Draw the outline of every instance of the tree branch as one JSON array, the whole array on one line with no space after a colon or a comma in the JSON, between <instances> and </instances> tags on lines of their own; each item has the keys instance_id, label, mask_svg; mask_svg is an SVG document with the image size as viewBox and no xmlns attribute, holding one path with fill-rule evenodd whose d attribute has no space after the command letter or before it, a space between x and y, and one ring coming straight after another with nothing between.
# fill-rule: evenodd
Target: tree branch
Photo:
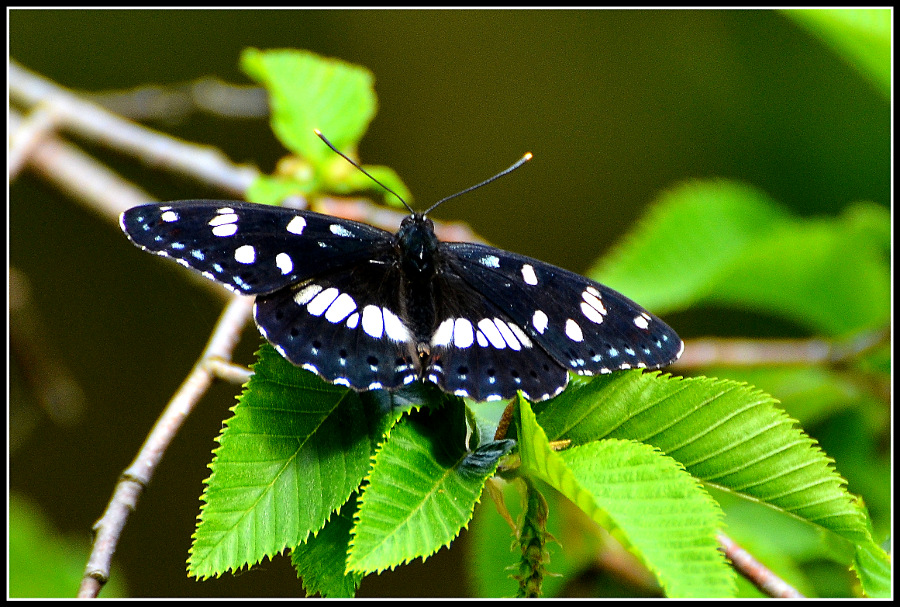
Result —
<instances>
[{"instance_id":1,"label":"tree branch","mask_svg":"<svg viewBox=\"0 0 900 607\"><path fill-rule=\"evenodd\" d=\"M50 109L58 118L60 126L91 141L98 141L113 149L125 152L152 166L162 167L223 189L240 197L260 173L253 167L235 165L214 147L184 143L174 138L126 120L94 104L90 103L19 65L11 60L8 71L10 100L29 107L40 104Z\"/></svg>"},{"instance_id":2,"label":"tree branch","mask_svg":"<svg viewBox=\"0 0 900 607\"><path fill-rule=\"evenodd\" d=\"M721 549L732 563L735 570L747 579L763 593L774 598L806 598L802 594L776 575L764 565L758 561L748 552L737 544L725 534L721 533L717 537Z\"/></svg>"},{"instance_id":3,"label":"tree branch","mask_svg":"<svg viewBox=\"0 0 900 607\"><path fill-rule=\"evenodd\" d=\"M85 571L78 598L95 598L109 578L111 561L123 528L130 514L136 507L138 499L150 481L168 446L195 405L206 392L215 377L208 364L211 360L228 361L250 314L254 298L240 296L234 296L222 314L203 353L154 426L133 462L122 474L106 510L93 528L95 536L93 547Z\"/></svg>"}]
</instances>

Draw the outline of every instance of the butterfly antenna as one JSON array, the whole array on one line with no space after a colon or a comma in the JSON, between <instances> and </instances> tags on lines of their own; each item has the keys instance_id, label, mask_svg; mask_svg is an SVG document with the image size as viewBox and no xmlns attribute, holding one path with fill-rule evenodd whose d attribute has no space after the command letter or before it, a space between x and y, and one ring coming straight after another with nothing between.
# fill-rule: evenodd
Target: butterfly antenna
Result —
<instances>
[{"instance_id":1,"label":"butterfly antenna","mask_svg":"<svg viewBox=\"0 0 900 607\"><path fill-rule=\"evenodd\" d=\"M400 200L403 205L412 213L414 213L414 211L404 199L390 188L374 177L368 172L358 163L336 148L318 129L314 129L315 134L333 151L339 155L373 181Z\"/></svg>"},{"instance_id":2,"label":"butterfly antenna","mask_svg":"<svg viewBox=\"0 0 900 607\"><path fill-rule=\"evenodd\" d=\"M533 155L528 152L514 164L506 169L482 182L472 186L464 190L444 198L440 200L427 209L422 215L426 215L444 202L470 192L494 181L521 167L523 164L532 159Z\"/></svg>"}]
</instances>

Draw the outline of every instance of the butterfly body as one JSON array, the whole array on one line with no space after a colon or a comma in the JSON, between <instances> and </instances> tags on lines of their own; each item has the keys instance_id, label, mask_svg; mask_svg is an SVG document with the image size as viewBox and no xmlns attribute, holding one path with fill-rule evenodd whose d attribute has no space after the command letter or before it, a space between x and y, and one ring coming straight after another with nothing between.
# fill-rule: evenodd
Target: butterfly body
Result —
<instances>
[{"instance_id":1,"label":"butterfly body","mask_svg":"<svg viewBox=\"0 0 900 607\"><path fill-rule=\"evenodd\" d=\"M481 400L510 399L519 389L533 401L557 395L567 384L569 371L588 375L632 368L659 368L677 359L683 347L676 333L659 319L614 290L550 264L485 245L438 241L430 218L416 212L405 218L396 234L365 224L311 212L232 201L184 201L135 207L123 213L120 224L133 243L153 253L167 256L238 293L257 296L253 316L260 331L287 360L332 382L356 389L395 389L418 380L431 381L449 393Z\"/></svg>"}]
</instances>

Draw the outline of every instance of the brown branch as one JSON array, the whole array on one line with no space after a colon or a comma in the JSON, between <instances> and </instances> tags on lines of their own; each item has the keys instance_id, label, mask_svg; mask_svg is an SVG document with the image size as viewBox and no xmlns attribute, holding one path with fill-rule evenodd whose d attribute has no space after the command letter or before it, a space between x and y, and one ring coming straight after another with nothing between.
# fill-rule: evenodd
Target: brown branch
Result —
<instances>
[{"instance_id":1,"label":"brown branch","mask_svg":"<svg viewBox=\"0 0 900 607\"><path fill-rule=\"evenodd\" d=\"M235 85L213 77L202 77L194 81L169 85L152 85L140 86L125 90L94 93L79 93L84 97L116 113L134 120L160 120L168 123L186 118L196 111L224 118L257 119L268 117L270 112L267 93L262 87L251 85Z\"/></svg>"},{"instance_id":2,"label":"brown branch","mask_svg":"<svg viewBox=\"0 0 900 607\"><path fill-rule=\"evenodd\" d=\"M768 596L776 598L806 598L801 593L780 578L725 534L721 533L717 535L721 550L730 561L737 572L747 579L762 592Z\"/></svg>"},{"instance_id":3,"label":"brown branch","mask_svg":"<svg viewBox=\"0 0 900 607\"><path fill-rule=\"evenodd\" d=\"M110 576L110 564L123 528L130 514L136 507L138 499L150 481L168 446L195 405L207 390L215 377L208 365L209 360L228 361L250 314L253 298L235 295L222 314L203 353L154 426L133 462L122 474L106 510L94 527L95 539L78 595L80 599L96 597Z\"/></svg>"},{"instance_id":4,"label":"brown branch","mask_svg":"<svg viewBox=\"0 0 900 607\"><path fill-rule=\"evenodd\" d=\"M779 364L825 364L834 365L846 362L890 340L890 329L884 329L862 333L846 340L804 339L769 339L699 338L686 341L684 355L669 368L676 371L717 365L748 366Z\"/></svg>"},{"instance_id":5,"label":"brown branch","mask_svg":"<svg viewBox=\"0 0 900 607\"><path fill-rule=\"evenodd\" d=\"M260 173L253 167L235 165L214 147L185 143L149 128L133 123L83 99L21 66L14 61L10 61L8 75L10 100L29 108L40 104L52 110L62 128L90 140L99 142L113 149L130 154L151 166L162 167L223 189L241 197Z\"/></svg>"}]
</instances>

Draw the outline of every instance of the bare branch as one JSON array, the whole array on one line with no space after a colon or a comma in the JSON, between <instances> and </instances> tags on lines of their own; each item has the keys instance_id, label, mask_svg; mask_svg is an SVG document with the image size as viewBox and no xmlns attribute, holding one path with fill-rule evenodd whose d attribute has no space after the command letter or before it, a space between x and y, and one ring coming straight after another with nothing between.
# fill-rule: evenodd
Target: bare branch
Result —
<instances>
[{"instance_id":1,"label":"bare branch","mask_svg":"<svg viewBox=\"0 0 900 607\"><path fill-rule=\"evenodd\" d=\"M223 189L237 196L241 196L260 173L253 167L235 165L214 147L188 144L143 126L128 121L96 105L82 99L11 60L8 73L10 100L29 107L41 104L49 108L58 116L60 126L89 140L101 142L112 148L130 154L151 166L164 167Z\"/></svg>"},{"instance_id":2,"label":"bare branch","mask_svg":"<svg viewBox=\"0 0 900 607\"><path fill-rule=\"evenodd\" d=\"M717 537L721 549L737 571L752 583L763 593L774 598L805 598L801 593L781 579L725 534L719 533Z\"/></svg>"},{"instance_id":3,"label":"bare branch","mask_svg":"<svg viewBox=\"0 0 900 607\"><path fill-rule=\"evenodd\" d=\"M747 366L781 364L835 364L847 361L889 340L889 331L884 329L876 331L863 333L844 341L819 339L766 339L704 338L689 340L686 344L684 353L680 359L669 368L675 370L691 369L716 364L735 366Z\"/></svg>"},{"instance_id":4,"label":"bare branch","mask_svg":"<svg viewBox=\"0 0 900 607\"><path fill-rule=\"evenodd\" d=\"M255 85L235 85L213 77L203 77L194 81L170 85L148 85L120 91L106 91L98 93L81 93L84 97L114 112L135 120L159 120L171 123L184 118L195 112L201 112L225 118L258 119L269 116L269 108L267 94L263 88Z\"/></svg>"},{"instance_id":5,"label":"bare branch","mask_svg":"<svg viewBox=\"0 0 900 607\"><path fill-rule=\"evenodd\" d=\"M138 498L150 481L168 446L195 405L211 385L215 375L209 370L208 360L229 361L233 350L249 317L254 298L235 295L223 312L203 353L154 426L132 464L123 472L105 512L94 526L95 538L93 548L87 564L78 597L83 598L96 597L101 587L109 578L111 561L121 533L130 513L136 508Z\"/></svg>"},{"instance_id":6,"label":"bare branch","mask_svg":"<svg viewBox=\"0 0 900 607\"><path fill-rule=\"evenodd\" d=\"M253 372L245 366L235 364L227 361L214 358L206 360L206 367L217 379L221 379L230 383L241 386L248 382Z\"/></svg>"},{"instance_id":7,"label":"bare branch","mask_svg":"<svg viewBox=\"0 0 900 607\"><path fill-rule=\"evenodd\" d=\"M29 153L24 159L30 167L65 194L80 202L89 210L102 216L106 220L116 224L120 213L130 207L156 201L150 194L139 188L98 162L75 146L65 142L55 135L45 132L39 138L23 145L22 154ZM14 138L18 137L19 129L23 124L22 118L16 111L9 111L10 128Z\"/></svg>"}]
</instances>

